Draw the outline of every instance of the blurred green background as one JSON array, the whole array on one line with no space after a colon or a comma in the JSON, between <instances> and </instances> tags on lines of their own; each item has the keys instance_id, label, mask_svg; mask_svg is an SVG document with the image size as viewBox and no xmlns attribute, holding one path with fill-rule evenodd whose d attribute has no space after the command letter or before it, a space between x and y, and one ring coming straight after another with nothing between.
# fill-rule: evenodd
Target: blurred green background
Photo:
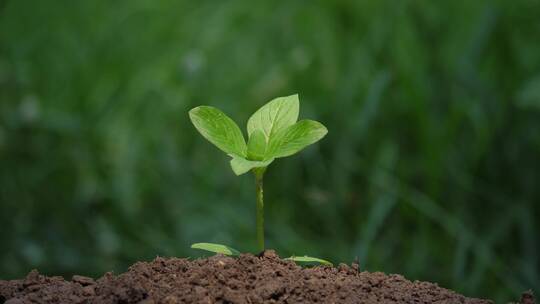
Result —
<instances>
[{"instance_id":1,"label":"blurred green background","mask_svg":"<svg viewBox=\"0 0 540 304\"><path fill-rule=\"evenodd\" d=\"M300 93L302 118L318 119L329 128L328 136L296 156L274 162L265 178L267 245L283 255L308 254L349 263L357 258L362 269L404 274L409 279L427 280L472 296L502 300L516 299L522 290L540 286L540 242L540 3L536 1L155 1L50 1L2 0L0 8L0 279L19 278L35 267L45 274L68 276L75 273L96 276L110 270L121 272L137 260L149 260L158 255L188 257L202 254L189 249L190 243L204 241L224 243L245 251L255 251L254 181L251 175L235 177L224 154L201 137L188 120L187 110L203 103L221 108L244 128L250 114L273 97Z\"/></svg>"}]
</instances>

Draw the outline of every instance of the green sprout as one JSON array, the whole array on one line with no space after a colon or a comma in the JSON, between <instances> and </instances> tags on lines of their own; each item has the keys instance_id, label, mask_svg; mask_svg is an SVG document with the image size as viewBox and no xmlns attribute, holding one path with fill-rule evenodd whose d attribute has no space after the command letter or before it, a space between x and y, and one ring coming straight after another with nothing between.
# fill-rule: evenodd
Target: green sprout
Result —
<instances>
[{"instance_id":1,"label":"green sprout","mask_svg":"<svg viewBox=\"0 0 540 304\"><path fill-rule=\"evenodd\" d=\"M199 106L189 111L189 115L192 122L201 135L232 158L230 162L233 172L237 175L241 175L250 171L254 173L256 188L256 230L258 250L265 251L264 226L263 176L267 168L275 159L290 156L323 138L328 132L325 126L315 120L298 120L299 110L299 103L298 94L289 96L275 98L256 111L249 119L247 123L248 140L247 144L241 131L236 123L219 109L208 106ZM234 249L223 245L204 243L198 243L191 247L209 251L223 253ZM292 257L289 259L301 261L297 258Z\"/></svg>"},{"instance_id":2,"label":"green sprout","mask_svg":"<svg viewBox=\"0 0 540 304\"><path fill-rule=\"evenodd\" d=\"M224 254L225 255L236 256L241 255L239 251L235 249L225 245L210 243L194 243L196 244L192 244L191 248L195 249L199 249L212 252Z\"/></svg>"}]
</instances>

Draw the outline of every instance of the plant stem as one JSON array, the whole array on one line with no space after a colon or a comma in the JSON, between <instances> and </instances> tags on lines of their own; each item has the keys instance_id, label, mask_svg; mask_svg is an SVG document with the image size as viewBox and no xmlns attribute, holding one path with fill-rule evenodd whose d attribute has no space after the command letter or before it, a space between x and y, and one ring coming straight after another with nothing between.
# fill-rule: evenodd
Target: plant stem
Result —
<instances>
[{"instance_id":1,"label":"plant stem","mask_svg":"<svg viewBox=\"0 0 540 304\"><path fill-rule=\"evenodd\" d=\"M256 229L258 249L261 252L265 250L264 229L264 212L263 189L263 178L264 172L266 168L255 168L254 171L256 183Z\"/></svg>"}]
</instances>

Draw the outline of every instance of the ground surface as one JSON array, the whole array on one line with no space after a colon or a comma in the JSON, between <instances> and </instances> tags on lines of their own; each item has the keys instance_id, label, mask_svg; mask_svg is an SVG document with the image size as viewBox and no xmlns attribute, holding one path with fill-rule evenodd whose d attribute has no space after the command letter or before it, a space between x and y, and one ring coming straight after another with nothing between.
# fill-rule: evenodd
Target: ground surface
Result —
<instances>
[{"instance_id":1,"label":"ground surface","mask_svg":"<svg viewBox=\"0 0 540 304\"><path fill-rule=\"evenodd\" d=\"M235 259L229 257L219 256L191 261L187 259L169 258L157 258L151 262L139 262L130 267L128 271L117 276L108 273L95 281L90 278L75 275L70 282L60 277L48 277L40 275L37 271L31 271L25 279L10 281L0 281L0 303L10 304L21 303L138 303L142 304L163 303L412 303L491 303L491 301L469 298L427 282L412 282L399 275L386 275L382 273L359 272L355 266L301 268L292 262L280 259L273 251L267 251L260 257L248 254ZM521 299L524 304L534 303L532 296Z\"/></svg>"}]
</instances>

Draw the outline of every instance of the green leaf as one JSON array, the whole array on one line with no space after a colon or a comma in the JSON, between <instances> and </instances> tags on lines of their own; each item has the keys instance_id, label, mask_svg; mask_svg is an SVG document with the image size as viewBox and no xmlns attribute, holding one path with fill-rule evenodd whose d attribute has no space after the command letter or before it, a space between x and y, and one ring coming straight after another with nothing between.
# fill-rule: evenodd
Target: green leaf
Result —
<instances>
[{"instance_id":1,"label":"green leaf","mask_svg":"<svg viewBox=\"0 0 540 304\"><path fill-rule=\"evenodd\" d=\"M273 158L265 161L251 161L244 158L234 157L230 162L232 169L236 175L241 175L249 171L254 168L266 167L271 163L272 163L274 159Z\"/></svg>"},{"instance_id":2,"label":"green leaf","mask_svg":"<svg viewBox=\"0 0 540 304\"><path fill-rule=\"evenodd\" d=\"M301 257L295 256L293 256L284 260L291 260L297 262L316 263L322 264L324 265L333 266L333 264L331 262L321 259L313 257L307 256L299 256Z\"/></svg>"},{"instance_id":3,"label":"green leaf","mask_svg":"<svg viewBox=\"0 0 540 304\"><path fill-rule=\"evenodd\" d=\"M211 252L218 253L231 256L236 256L241 255L239 251L235 249L225 245L212 243L196 243L191 245L191 248L195 249L199 249Z\"/></svg>"},{"instance_id":4,"label":"green leaf","mask_svg":"<svg viewBox=\"0 0 540 304\"><path fill-rule=\"evenodd\" d=\"M254 113L249 119L247 125L249 138L255 130L262 130L266 138L270 138L273 134L277 133L292 125L297 121L299 113L299 103L298 94L289 96L276 98L266 104Z\"/></svg>"},{"instance_id":5,"label":"green leaf","mask_svg":"<svg viewBox=\"0 0 540 304\"><path fill-rule=\"evenodd\" d=\"M232 156L246 157L247 147L242 133L236 123L225 114L217 108L206 106L199 106L189 111L190 118L193 124L202 136L226 153Z\"/></svg>"},{"instance_id":6,"label":"green leaf","mask_svg":"<svg viewBox=\"0 0 540 304\"><path fill-rule=\"evenodd\" d=\"M267 145L266 138L264 134L261 130L256 130L252 132L252 133L248 141L247 155L249 160L263 160L265 155Z\"/></svg>"},{"instance_id":7,"label":"green leaf","mask_svg":"<svg viewBox=\"0 0 540 304\"><path fill-rule=\"evenodd\" d=\"M316 121L310 120L302 120L291 126L270 138L266 154L266 158L276 158L289 156L298 152L307 146L316 142L325 136L328 132L325 126Z\"/></svg>"}]
</instances>

